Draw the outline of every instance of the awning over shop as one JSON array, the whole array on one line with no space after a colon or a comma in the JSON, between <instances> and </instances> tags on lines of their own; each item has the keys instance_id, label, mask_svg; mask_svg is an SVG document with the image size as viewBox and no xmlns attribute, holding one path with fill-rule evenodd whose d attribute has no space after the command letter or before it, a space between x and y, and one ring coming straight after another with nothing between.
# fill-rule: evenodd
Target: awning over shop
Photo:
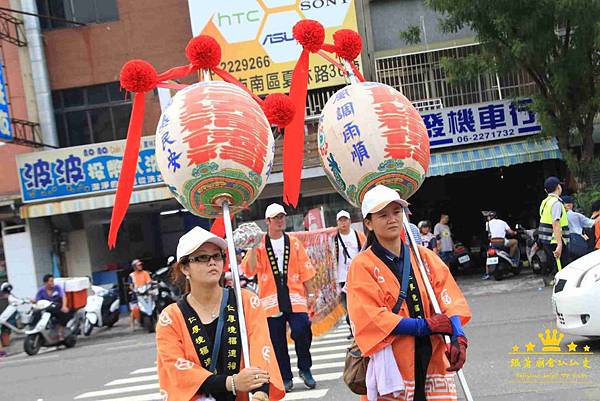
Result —
<instances>
[{"instance_id":1,"label":"awning over shop","mask_svg":"<svg viewBox=\"0 0 600 401\"><path fill-rule=\"evenodd\" d=\"M115 193L104 195L73 199L67 199L59 201L27 205L20 207L20 213L22 218L32 218L85 211L90 210L106 208L112 208L114 203ZM173 197L170 191L164 186L154 188L135 190L132 195L130 204L134 204L162 200L169 199Z\"/></svg>"},{"instance_id":2,"label":"awning over shop","mask_svg":"<svg viewBox=\"0 0 600 401\"><path fill-rule=\"evenodd\" d=\"M555 138L536 138L538 139L491 145L467 149L433 153L431 155L430 164L427 176L438 176L469 171L501 167L550 159L561 159L561 154Z\"/></svg>"}]
</instances>

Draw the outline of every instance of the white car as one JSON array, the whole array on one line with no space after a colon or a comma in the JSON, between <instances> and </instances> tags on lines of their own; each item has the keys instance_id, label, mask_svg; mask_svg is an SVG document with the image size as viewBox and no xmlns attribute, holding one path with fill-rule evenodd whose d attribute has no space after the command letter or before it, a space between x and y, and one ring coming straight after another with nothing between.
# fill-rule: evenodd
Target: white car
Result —
<instances>
[{"instance_id":1,"label":"white car","mask_svg":"<svg viewBox=\"0 0 600 401\"><path fill-rule=\"evenodd\" d=\"M558 272L555 278L555 285L553 291L552 302L559 330L567 334L591 337L600 337L600 249L576 260Z\"/></svg>"}]
</instances>

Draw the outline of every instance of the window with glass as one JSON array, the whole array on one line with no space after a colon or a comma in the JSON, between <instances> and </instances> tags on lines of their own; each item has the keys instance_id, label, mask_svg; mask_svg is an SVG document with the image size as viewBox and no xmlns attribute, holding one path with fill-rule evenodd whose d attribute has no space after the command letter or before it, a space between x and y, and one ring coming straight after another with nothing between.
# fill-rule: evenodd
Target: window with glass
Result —
<instances>
[{"instance_id":1,"label":"window with glass","mask_svg":"<svg viewBox=\"0 0 600 401\"><path fill-rule=\"evenodd\" d=\"M126 97L125 92L120 90L120 82L114 82L98 85L53 91L53 100L56 124L59 137L60 146L64 147L111 141L126 138L127 131L132 105L131 96Z\"/></svg>"},{"instance_id":2,"label":"window with glass","mask_svg":"<svg viewBox=\"0 0 600 401\"><path fill-rule=\"evenodd\" d=\"M38 12L38 14L74 21L85 23L99 23L118 20L118 13L117 0L36 0ZM41 28L45 30L52 29L69 27L74 26L65 21L44 18L40 18Z\"/></svg>"}]
</instances>

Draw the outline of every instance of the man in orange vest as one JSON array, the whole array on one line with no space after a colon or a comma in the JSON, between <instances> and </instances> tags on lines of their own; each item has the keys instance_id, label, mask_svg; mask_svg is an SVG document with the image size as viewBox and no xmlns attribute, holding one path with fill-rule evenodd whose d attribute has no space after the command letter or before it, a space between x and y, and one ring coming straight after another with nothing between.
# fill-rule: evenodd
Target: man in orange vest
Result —
<instances>
[{"instance_id":1,"label":"man in orange vest","mask_svg":"<svg viewBox=\"0 0 600 401\"><path fill-rule=\"evenodd\" d=\"M312 279L316 273L303 245L298 239L285 233L286 223L286 211L281 205L274 203L267 207L265 215L268 232L256 249L251 249L242 263L242 267L248 277L257 275L259 297L268 317L269 331L278 361L286 392L293 390L293 380L286 338L286 323L290 324L291 336L295 343L295 348L298 359L299 374L306 386L312 389L317 386L311 372L312 361L310 350L312 339L311 323L308 316L308 311L314 304L316 296Z\"/></svg>"}]
</instances>

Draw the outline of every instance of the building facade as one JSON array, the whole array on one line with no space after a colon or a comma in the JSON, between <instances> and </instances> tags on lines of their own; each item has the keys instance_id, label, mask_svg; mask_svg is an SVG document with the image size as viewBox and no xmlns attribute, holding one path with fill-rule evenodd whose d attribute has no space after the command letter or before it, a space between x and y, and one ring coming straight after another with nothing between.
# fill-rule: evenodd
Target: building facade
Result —
<instances>
[{"instance_id":1,"label":"building facade","mask_svg":"<svg viewBox=\"0 0 600 401\"><path fill-rule=\"evenodd\" d=\"M233 43L249 30L259 29L253 34L274 62L281 56L268 47L290 35L268 30L277 18L343 15L343 20L327 19L330 26L354 24L365 38L361 65L367 79L381 81L404 93L422 113L432 142L432 160L428 179L412 200L413 219L437 219L441 211L451 214L459 239L475 246L483 226L480 210L496 209L515 223L528 224L534 217L544 175L560 171L559 152L553 140L540 137L538 120L512 99L526 99L535 89L526 75L482 76L470 84L451 85L440 63L444 57L464 57L479 50L474 35L468 29L449 36L438 29L436 16L419 1L351 0L279 1L260 0L243 10L210 10L214 3L194 0L126 0L38 1L13 0L7 7L53 17L40 18L13 13L14 18L25 21L33 19L30 36L43 39L40 57L46 68L52 115L28 117L26 104L40 104L34 78L19 85L19 76L27 77L35 62L15 56L2 60L10 77L13 113L16 117L19 92L12 85L23 87L21 119L39 121L44 144L55 144L56 148L26 148L9 144L0 147L13 160L6 163L10 178L0 180L0 190L7 213L2 215L6 269L12 284L26 296L38 285L42 274L53 271L72 276L95 276L103 271L128 270L131 259L142 258L151 269L163 266L167 256L174 254L178 237L195 224L207 227L211 223L185 212L162 183L153 160L153 137L166 93L155 91L147 95L142 150L147 150L136 179L136 189L115 250L108 251L106 241L119 168L132 101L119 87L119 71L125 62L134 58L146 59L160 71L186 63L184 48L194 33L214 28L219 42ZM329 97L345 84L339 77L329 79L317 74L320 66L313 66L306 110L306 143L301 197L297 210L290 210L289 229L303 230L306 211L322 206L327 224L335 224L335 214L342 208L351 210L355 222L362 216L334 191L320 166L316 136L319 115ZM256 203L236 217L236 222L261 220L267 204L282 201L282 136L277 134L275 164L265 190ZM238 74L244 84L286 92L284 70L276 83L272 71L263 77ZM409 46L400 39L400 31L420 25L422 44Z\"/></svg>"}]
</instances>

